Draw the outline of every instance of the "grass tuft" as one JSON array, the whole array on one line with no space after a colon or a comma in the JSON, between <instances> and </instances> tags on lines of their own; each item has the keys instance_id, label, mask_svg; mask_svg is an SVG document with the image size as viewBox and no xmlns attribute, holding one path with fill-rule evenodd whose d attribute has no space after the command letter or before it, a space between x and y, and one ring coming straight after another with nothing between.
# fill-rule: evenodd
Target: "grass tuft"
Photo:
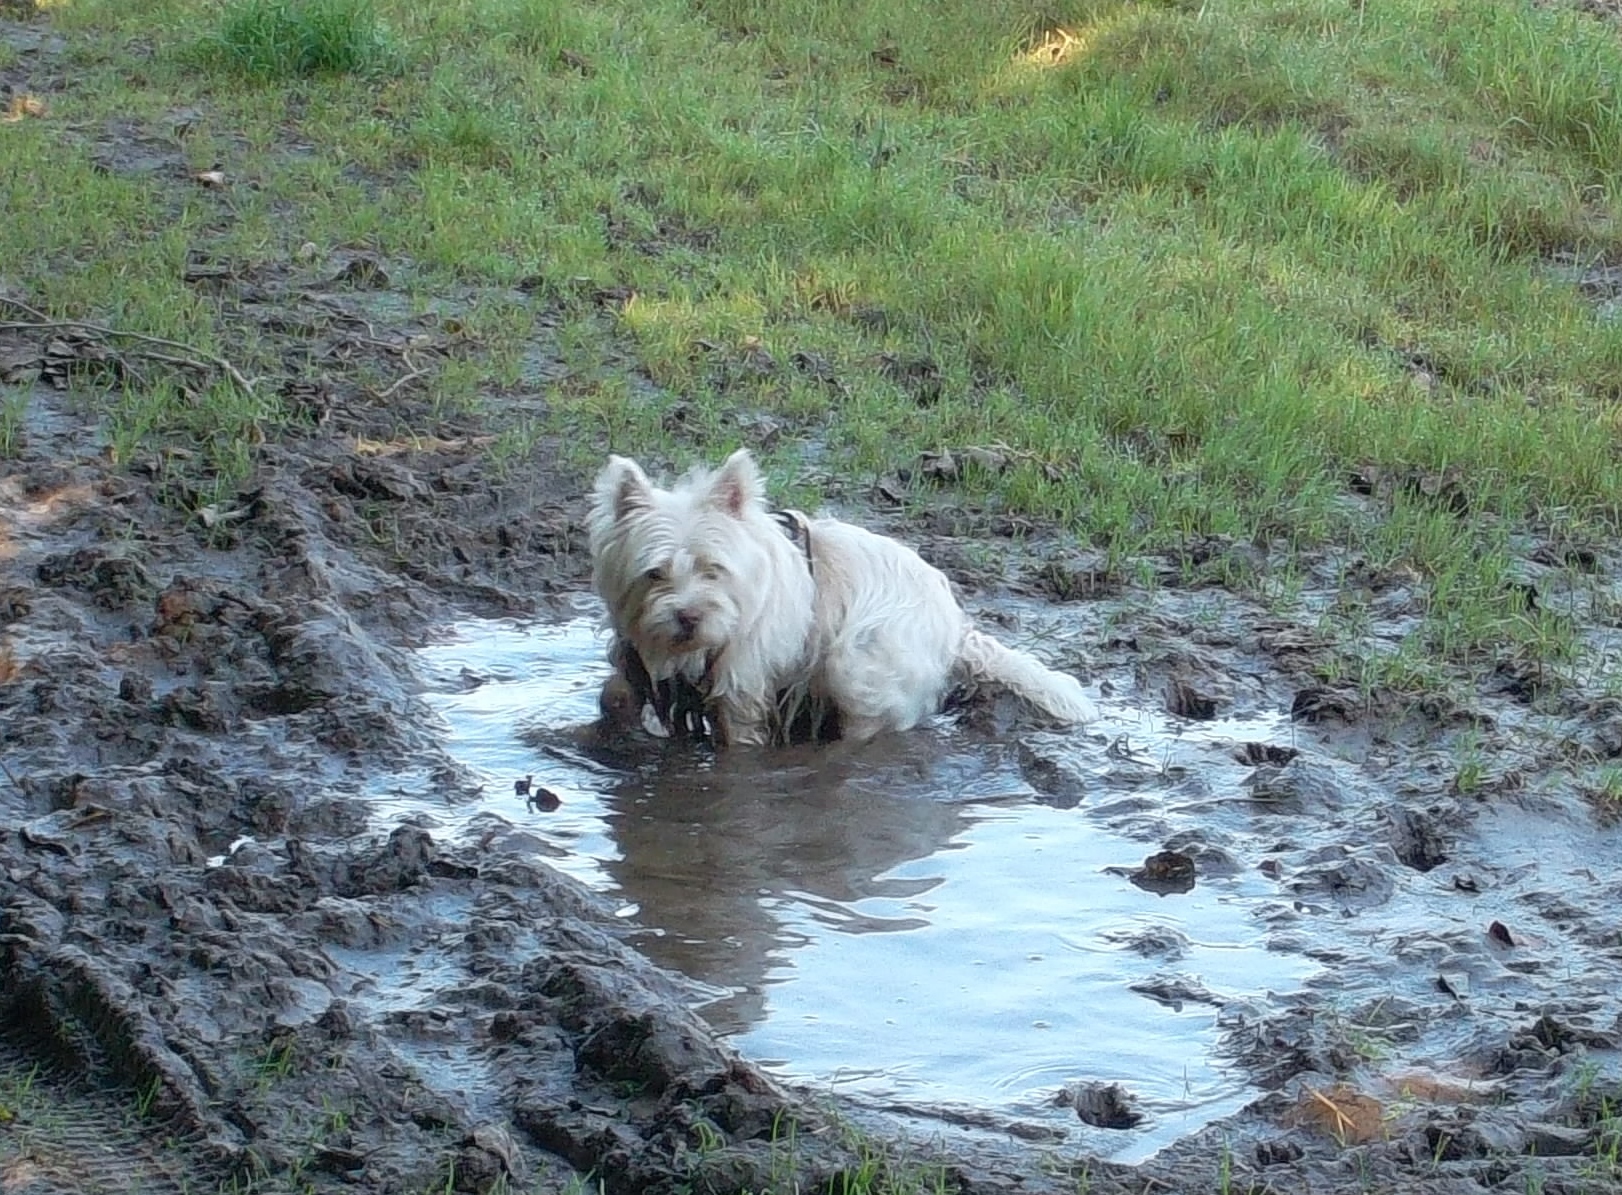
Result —
<instances>
[{"instance_id":1,"label":"grass tuft","mask_svg":"<svg viewBox=\"0 0 1622 1195\"><path fill-rule=\"evenodd\" d=\"M372 0L234 0L221 12L220 25L209 47L221 61L249 75L268 80L296 78L300 76L383 73L397 64L399 54L390 34L379 19Z\"/></svg>"}]
</instances>

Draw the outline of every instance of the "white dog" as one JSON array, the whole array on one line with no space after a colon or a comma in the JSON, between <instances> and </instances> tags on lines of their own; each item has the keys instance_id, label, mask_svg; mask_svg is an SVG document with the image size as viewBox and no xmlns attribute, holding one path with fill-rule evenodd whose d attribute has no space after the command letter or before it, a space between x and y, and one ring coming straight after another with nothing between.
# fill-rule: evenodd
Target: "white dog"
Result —
<instances>
[{"instance_id":1,"label":"white dog","mask_svg":"<svg viewBox=\"0 0 1622 1195\"><path fill-rule=\"evenodd\" d=\"M976 630L954 598L947 578L906 546L839 520L768 511L758 470L747 450L739 450L716 471L694 470L673 489L657 489L634 461L613 455L597 479L589 519L595 588L605 603L617 644L634 648L652 681L682 681L699 689L719 740L751 745L779 740L809 702L816 723L832 711L842 738L861 741L890 730L907 730L938 711L955 681L997 682L1059 722L1081 724L1097 716L1080 683Z\"/></svg>"}]
</instances>

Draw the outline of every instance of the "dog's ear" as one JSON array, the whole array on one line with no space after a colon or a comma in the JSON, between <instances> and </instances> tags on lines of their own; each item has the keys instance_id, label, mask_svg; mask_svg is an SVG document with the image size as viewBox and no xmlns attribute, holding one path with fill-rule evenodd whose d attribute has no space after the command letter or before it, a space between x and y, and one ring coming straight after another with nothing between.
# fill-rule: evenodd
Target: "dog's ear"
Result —
<instances>
[{"instance_id":1,"label":"dog's ear","mask_svg":"<svg viewBox=\"0 0 1622 1195\"><path fill-rule=\"evenodd\" d=\"M721 510L734 517L741 517L749 508L759 505L763 499L763 488L759 471L748 449L738 449L727 459L715 476L712 485L712 497Z\"/></svg>"},{"instance_id":2,"label":"dog's ear","mask_svg":"<svg viewBox=\"0 0 1622 1195\"><path fill-rule=\"evenodd\" d=\"M647 508L651 503L651 484L645 473L632 459L611 455L608 463L599 474L594 487L593 512L599 516L606 515L611 522L618 522L634 511Z\"/></svg>"}]
</instances>

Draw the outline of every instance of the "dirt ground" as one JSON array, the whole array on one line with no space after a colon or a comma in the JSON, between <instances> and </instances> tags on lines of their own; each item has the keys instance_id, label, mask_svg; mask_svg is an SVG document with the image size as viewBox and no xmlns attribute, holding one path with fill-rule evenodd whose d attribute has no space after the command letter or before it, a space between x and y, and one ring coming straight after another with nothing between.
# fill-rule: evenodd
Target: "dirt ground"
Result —
<instances>
[{"instance_id":1,"label":"dirt ground","mask_svg":"<svg viewBox=\"0 0 1622 1195\"><path fill-rule=\"evenodd\" d=\"M1618 1191L1618 981L1622 966L1615 850L1572 778L1578 764L1622 756L1622 707L1606 691L1510 658L1466 695L1367 693L1330 666L1340 651L1309 622L1236 600L1216 623L1197 615L1184 584L1201 556L1268 551L1214 542L1122 575L1051 532L942 499L924 519L901 522L884 489L842 496L847 508L916 542L970 594L1012 589L1078 608L1092 605L1102 630L1081 666L1195 719L1269 700L1292 710L1303 735L1335 748L1380 795L1367 822L1335 818L1344 790L1279 743L1256 746L1258 799L1323 814L1341 836L1282 880L1282 904L1352 914L1381 900L1392 873L1423 872L1451 890L1511 881L1471 851L1484 809L1513 807L1563 841L1591 832L1599 845L1587 875L1519 895L1534 932L1497 922L1420 952L1437 999L1385 1007L1383 1042L1446 1018L1468 1021L1457 1057L1377 1086L1368 1053L1327 1003L1225 1013L1231 1057L1265 1092L1247 1111L1135 1167L1051 1154L996 1131L963 1138L948 1153L882 1119L782 1085L725 1047L690 1009L688 986L635 953L601 900L499 835L456 849L407 824L380 841L368 834L367 777L407 759L458 781L425 724L410 649L459 615L544 616L585 585L580 476L541 443L525 458L494 464L490 438L545 403L541 391L499 395L500 417L438 413L416 384L382 396L361 377L459 351L454 315L481 295L448 295L430 316L382 301L400 264L351 255L276 271L197 270L229 319L284 348L294 429L256 448L253 477L228 499L204 504L187 445L152 446L131 463L109 464L97 400L120 349L90 332L0 331L0 372L28 398L16 456L0 463L0 1170L4 1191L565 1189L583 1175L612 1192L837 1190L905 1157L953 1191ZM447 963L438 1006L371 1012L344 996L365 986L334 954L386 958L433 942ZM1526 543L1527 584L1568 602L1590 638L1609 635L1611 606L1591 597L1615 562L1534 537ZM1354 584L1371 608L1370 640L1400 635L1423 600L1413 580L1326 558L1310 565L1309 601ZM1531 993L1473 1013L1466 982L1488 970L1531 977ZM422 1042L455 1042L484 1077L474 1089L417 1061ZM167 170L158 149L108 133L109 170ZM1453 745L1467 732L1485 762L1464 786ZM1216 844L1173 843L1200 868L1232 865ZM1035 758L1032 783L1066 800L1067 776ZM536 312L536 361L548 360L546 311Z\"/></svg>"}]
</instances>

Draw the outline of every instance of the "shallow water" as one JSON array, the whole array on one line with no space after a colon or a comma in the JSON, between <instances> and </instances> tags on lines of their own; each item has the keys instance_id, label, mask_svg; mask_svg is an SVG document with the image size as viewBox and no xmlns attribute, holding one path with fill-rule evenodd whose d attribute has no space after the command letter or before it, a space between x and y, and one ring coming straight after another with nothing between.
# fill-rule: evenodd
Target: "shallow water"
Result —
<instances>
[{"instance_id":1,"label":"shallow water","mask_svg":"<svg viewBox=\"0 0 1622 1195\"><path fill-rule=\"evenodd\" d=\"M1139 994L1130 985L1172 974L1222 1000L1265 1001L1271 992L1296 989L1315 968L1300 957L1270 951L1252 908L1274 890L1255 873L1207 880L1185 895L1157 896L1107 868L1135 867L1159 845L1107 828L1092 814L1093 794L1071 809L1044 804L1022 774L1019 742L973 735L942 723L872 744L715 755L651 742L605 756L586 736L606 668L589 606L561 625L465 622L420 654L447 749L483 786L478 796L450 805L439 792L407 784L378 797L382 822L426 815L438 834L459 837L487 831L493 818L522 827L541 856L617 900L645 953L714 990L702 1013L744 1053L788 1078L828 1086L871 1106L901 1110L971 1109L1050 1140L1085 1138L1089 1148L1123 1159L1137 1158L1239 1107L1255 1093L1211 1055L1217 1039L1215 1002ZM1288 734L1281 719L1190 726L1134 711L1117 711L1085 735L1043 736L1045 752L1065 751L1076 768L1095 771L1117 821L1124 800L1163 801L1181 756L1207 757L1236 789L1242 770L1216 744ZM1066 1082L1119 1080L1138 1098L1145 1120L1133 1130L1090 1129L1052 1101ZM532 810L513 782L529 775L562 798L553 812ZM1143 766L1141 792L1120 781L1120 736ZM1168 936L1182 937L1171 964L1132 945Z\"/></svg>"}]
</instances>

